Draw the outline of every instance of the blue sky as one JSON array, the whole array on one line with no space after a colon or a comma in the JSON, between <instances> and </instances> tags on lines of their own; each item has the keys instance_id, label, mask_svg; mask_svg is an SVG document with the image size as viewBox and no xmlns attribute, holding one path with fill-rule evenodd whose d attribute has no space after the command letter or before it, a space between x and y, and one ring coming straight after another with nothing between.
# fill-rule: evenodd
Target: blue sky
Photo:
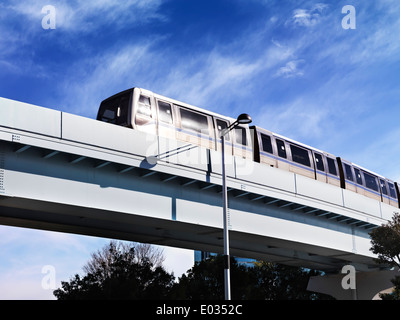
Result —
<instances>
[{"instance_id":1,"label":"blue sky","mask_svg":"<svg viewBox=\"0 0 400 320\"><path fill-rule=\"evenodd\" d=\"M400 181L399 157L400 153L399 99L400 93L400 2L395 0L366 1L354 0L339 1L249 0L129 0L125 1L99 0L53 0L19 1L5 0L0 3L0 96L93 118L101 100L127 88L137 86L232 117L244 112L249 113L257 125L342 157L390 178ZM109 240L7 227L0 227L0 298L47 298L53 295L40 287L42 265L55 265L57 272L57 281L64 280L79 272L91 253ZM191 251L169 251L169 265L179 277L174 261L189 268L193 259ZM56 29L48 30L42 29L42 7L52 5L56 11ZM356 29L344 29L342 7L352 5L356 10Z\"/></svg>"}]
</instances>

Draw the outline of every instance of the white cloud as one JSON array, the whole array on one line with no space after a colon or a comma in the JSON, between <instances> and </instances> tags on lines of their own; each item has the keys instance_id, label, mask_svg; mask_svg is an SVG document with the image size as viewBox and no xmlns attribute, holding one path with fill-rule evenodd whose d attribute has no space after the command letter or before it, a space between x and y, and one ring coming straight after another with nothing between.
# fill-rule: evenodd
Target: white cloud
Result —
<instances>
[{"instance_id":1,"label":"white cloud","mask_svg":"<svg viewBox=\"0 0 400 320\"><path fill-rule=\"evenodd\" d=\"M396 181L400 181L400 169L398 165L398 150L400 150L400 142L399 138L400 134L400 129L394 128L386 132L376 131L372 138L363 140L358 143L358 145L348 152L349 159L357 159L353 161L362 166Z\"/></svg>"},{"instance_id":2,"label":"white cloud","mask_svg":"<svg viewBox=\"0 0 400 320\"><path fill-rule=\"evenodd\" d=\"M152 53L149 51L150 43L147 44L127 45L117 50L107 52L94 57L89 60L84 59L77 62L70 68L71 72L65 75L62 83L58 85L58 90L65 94L60 98L64 105L62 107L68 110L68 112L94 117L101 101L109 96L131 87L135 86L135 82L143 72L151 72L151 61Z\"/></svg>"},{"instance_id":3,"label":"white cloud","mask_svg":"<svg viewBox=\"0 0 400 320\"><path fill-rule=\"evenodd\" d=\"M60 287L62 281L68 281L70 277L77 273L81 273L83 264L90 258L90 253L109 240L99 238L82 236L70 234L13 227L7 226L0 226L0 262L0 299L10 299L14 300L29 299L54 299L52 288L47 288L42 286L42 281L48 273L43 273L43 267L48 265L54 267L55 274L56 288Z\"/></svg>"},{"instance_id":4,"label":"white cloud","mask_svg":"<svg viewBox=\"0 0 400 320\"><path fill-rule=\"evenodd\" d=\"M31 266L20 269L9 270L6 272L2 272L0 276L0 300L51 300L55 299L54 295L52 294L53 290L49 290L42 288L41 283L43 275L41 272L41 266Z\"/></svg>"},{"instance_id":5,"label":"white cloud","mask_svg":"<svg viewBox=\"0 0 400 320\"><path fill-rule=\"evenodd\" d=\"M0 238L0 245L3 249L3 253L6 250L10 252L15 248L22 246L29 248L40 248L50 244L54 247L58 247L56 251L63 252L85 252L86 247L81 245L80 236L65 233L45 231L7 226L0 226L1 237ZM26 241L26 237L29 237L29 242Z\"/></svg>"},{"instance_id":6,"label":"white cloud","mask_svg":"<svg viewBox=\"0 0 400 320\"><path fill-rule=\"evenodd\" d=\"M209 54L201 54L191 60L189 64L184 61L175 65L174 71L170 73L166 80L162 90L168 94L179 98L179 99L201 105L205 103L217 95L224 89L228 89L227 86L232 88L245 83L250 77L258 72L262 69L261 61L248 61L244 59L232 57L220 54L217 50Z\"/></svg>"},{"instance_id":7,"label":"white cloud","mask_svg":"<svg viewBox=\"0 0 400 320\"><path fill-rule=\"evenodd\" d=\"M155 19L166 19L158 10L163 0L128 0L124 1L104 0L76 0L72 1L62 0L55 0L50 4L55 7L56 13L57 29L63 31L78 31L82 33L91 32L105 25L111 26L115 29L119 29L134 24L143 24ZM40 26L42 18L45 16L41 11L44 6L49 4L49 1L43 0L38 1L29 0L27 1L11 1L5 6L10 9L26 18L30 23L34 23Z\"/></svg>"},{"instance_id":8,"label":"white cloud","mask_svg":"<svg viewBox=\"0 0 400 320\"><path fill-rule=\"evenodd\" d=\"M292 49L275 43L268 43L255 58L251 52L242 51L238 54L237 46L239 42L216 48L210 52L200 52L189 57L183 56L177 59L177 52L163 49L158 43L165 39L155 37L151 41L128 44L105 51L89 60L80 60L70 68L71 72L65 75L63 83L59 87L59 91L67 93L62 99L64 108L70 112L93 117L101 100L118 92L134 86L140 86L167 96L206 108L221 100L226 101L226 96L232 93L239 95L252 84L252 79L260 73L275 69L292 55ZM297 68L297 76L301 72ZM300 59L295 65L301 64Z\"/></svg>"},{"instance_id":9,"label":"white cloud","mask_svg":"<svg viewBox=\"0 0 400 320\"><path fill-rule=\"evenodd\" d=\"M299 77L303 76L304 75L304 71L299 68L299 65L304 63L304 60L300 59L301 60L294 60L287 62L285 66L280 68L276 73L275 76L279 77L281 76L286 78Z\"/></svg>"},{"instance_id":10,"label":"white cloud","mask_svg":"<svg viewBox=\"0 0 400 320\"><path fill-rule=\"evenodd\" d=\"M42 30L42 20L45 16L41 9L50 3L46 0L28 0L24 1L6 0L0 4L0 66L12 74L22 75L28 73L43 78L59 75L59 69L53 75L43 63L37 63L37 59L44 57L38 54L45 46L59 46L71 52L81 51L84 55L88 47L82 40L83 36L91 35L96 36L96 32L103 32L104 28L108 28L117 31L149 23L155 20L165 21L166 17L158 11L163 0L133 0L121 1L103 0L99 1L93 0L55 0L50 2L56 11L56 30Z\"/></svg>"},{"instance_id":11,"label":"white cloud","mask_svg":"<svg viewBox=\"0 0 400 320\"><path fill-rule=\"evenodd\" d=\"M318 4L313 5L311 9L298 9L294 10L291 19L288 20L288 23L303 27L312 27L320 23L322 16L324 12L328 7L328 5L320 3L316 3Z\"/></svg>"},{"instance_id":12,"label":"white cloud","mask_svg":"<svg viewBox=\"0 0 400 320\"><path fill-rule=\"evenodd\" d=\"M256 83L254 79L263 74L273 73L273 70L280 64L292 55L292 50L285 46L277 46L267 42L259 51L255 57L251 52L242 51L239 56L235 44L231 44L224 48L216 48L210 53L200 53L196 56L192 57L189 61L182 60L174 64L173 69L166 77L162 79L162 84L154 84L158 89L166 95L207 109L214 108L211 110L224 114L232 116L244 108L235 102L235 109L239 108L240 110L234 110L228 103L233 96L237 98L247 96L253 85ZM232 52L232 54L226 54L226 52Z\"/></svg>"},{"instance_id":13,"label":"white cloud","mask_svg":"<svg viewBox=\"0 0 400 320\"><path fill-rule=\"evenodd\" d=\"M267 105L258 112L254 114L254 119L257 119L258 125L262 127L292 139L304 142L311 141L315 142L319 141L328 135L330 131L327 132L328 120L331 114L331 110L325 106L319 104L319 101L311 101L306 97L300 97L292 101L278 105ZM320 147L318 146L312 145L315 147ZM307 142L310 144L313 142Z\"/></svg>"}]
</instances>

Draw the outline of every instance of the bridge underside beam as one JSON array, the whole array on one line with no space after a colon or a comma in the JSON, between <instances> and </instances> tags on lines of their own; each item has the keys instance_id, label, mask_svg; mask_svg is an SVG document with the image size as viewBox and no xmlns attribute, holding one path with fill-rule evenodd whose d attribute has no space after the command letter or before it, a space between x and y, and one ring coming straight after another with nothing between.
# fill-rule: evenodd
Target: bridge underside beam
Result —
<instances>
[{"instance_id":1,"label":"bridge underside beam","mask_svg":"<svg viewBox=\"0 0 400 320\"><path fill-rule=\"evenodd\" d=\"M219 228L164 219L156 219L143 216L56 203L52 203L34 200L0 196L0 224L12 226L46 230L141 242L181 248L192 249L219 253L223 253L223 231ZM230 238L231 254L235 256L262 259L282 264L305 267L327 271L336 271L353 258L348 253L321 248L317 250L310 245L308 249L304 244L235 231L230 231ZM369 260L362 259L359 264L363 269L374 268L373 264L364 263Z\"/></svg>"}]
</instances>

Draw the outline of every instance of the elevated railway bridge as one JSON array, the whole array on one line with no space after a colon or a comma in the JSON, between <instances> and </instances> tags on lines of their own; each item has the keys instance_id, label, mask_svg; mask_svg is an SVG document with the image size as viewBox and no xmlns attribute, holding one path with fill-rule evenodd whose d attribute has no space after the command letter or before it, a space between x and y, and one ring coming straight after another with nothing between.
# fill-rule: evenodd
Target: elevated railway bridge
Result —
<instances>
[{"instance_id":1,"label":"elevated railway bridge","mask_svg":"<svg viewBox=\"0 0 400 320\"><path fill-rule=\"evenodd\" d=\"M221 156L217 151L58 111L0 98L0 224L128 240L196 250L219 252L223 251ZM391 218L400 209L344 189L296 174L230 155L226 155L229 209L230 250L232 255L267 260L278 263L326 271L327 276L313 280L309 287L313 290L335 294L338 298L350 297L351 293L340 288L340 271L345 264L356 267L358 278L357 297L370 298L390 283L388 278L373 285L384 273L374 261L370 248L369 232Z\"/></svg>"}]
</instances>

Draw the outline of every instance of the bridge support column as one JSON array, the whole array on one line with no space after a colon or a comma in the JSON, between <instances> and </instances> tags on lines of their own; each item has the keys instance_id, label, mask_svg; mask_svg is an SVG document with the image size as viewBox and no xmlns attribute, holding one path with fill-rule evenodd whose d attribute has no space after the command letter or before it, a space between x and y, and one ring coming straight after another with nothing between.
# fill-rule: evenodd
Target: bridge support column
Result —
<instances>
[{"instance_id":1,"label":"bridge support column","mask_svg":"<svg viewBox=\"0 0 400 320\"><path fill-rule=\"evenodd\" d=\"M390 293L393 286L391 280L397 275L399 275L399 269L395 270L374 271L366 272L356 272L355 289L344 289L342 282L347 275L346 273L335 274L311 277L308 284L307 290L330 295L338 300L370 300L379 299L379 293Z\"/></svg>"}]
</instances>

